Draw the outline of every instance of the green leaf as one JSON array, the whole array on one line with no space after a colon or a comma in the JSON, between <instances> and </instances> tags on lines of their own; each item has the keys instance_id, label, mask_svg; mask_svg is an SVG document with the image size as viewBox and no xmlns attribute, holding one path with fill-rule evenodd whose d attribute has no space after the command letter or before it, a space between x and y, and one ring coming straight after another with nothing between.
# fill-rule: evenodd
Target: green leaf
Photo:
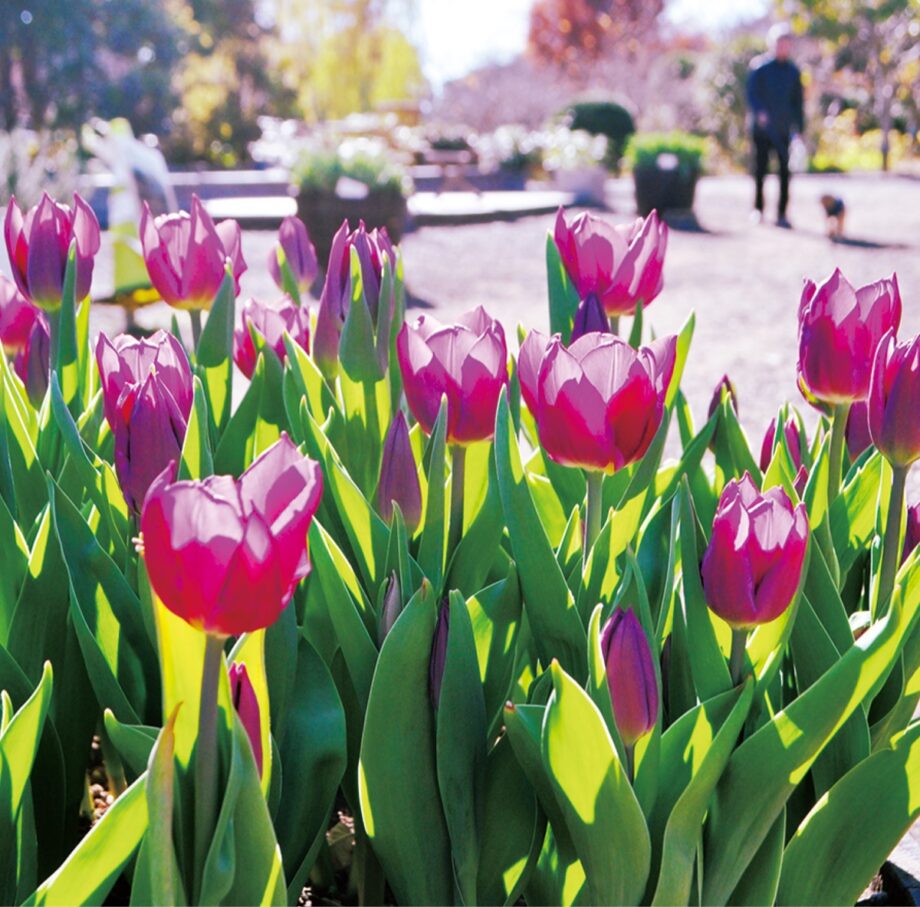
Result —
<instances>
[{"instance_id":1,"label":"green leaf","mask_svg":"<svg viewBox=\"0 0 920 907\"><path fill-rule=\"evenodd\" d=\"M875 451L855 473L851 473L846 483L830 508L830 526L842 576L850 569L859 554L866 550L867 544L875 529L883 475L887 469L890 478L890 468L879 452Z\"/></svg>"},{"instance_id":2,"label":"green leaf","mask_svg":"<svg viewBox=\"0 0 920 907\"><path fill-rule=\"evenodd\" d=\"M214 421L213 426L219 438L229 422L232 410L234 310L235 306L235 286L232 273L228 267L214 302L210 310L200 338L196 354L196 369L203 383L209 401L209 411Z\"/></svg>"},{"instance_id":3,"label":"green leaf","mask_svg":"<svg viewBox=\"0 0 920 907\"><path fill-rule=\"evenodd\" d=\"M671 380L666 394L665 405L669 410L676 398L680 388L680 383L685 366L695 328L695 313L692 311L678 333L674 368Z\"/></svg>"},{"instance_id":4,"label":"green leaf","mask_svg":"<svg viewBox=\"0 0 920 907\"><path fill-rule=\"evenodd\" d=\"M433 427L426 454L427 491L418 559L419 566L434 588L436 596L440 594L445 567L447 518L445 503L447 402L446 397L442 397L437 419Z\"/></svg>"},{"instance_id":5,"label":"green leaf","mask_svg":"<svg viewBox=\"0 0 920 907\"><path fill-rule=\"evenodd\" d=\"M139 777L146 769L151 751L159 733L159 728L143 725L129 725L120 723L111 710L107 709L103 714L105 731L120 756L126 764L130 772Z\"/></svg>"},{"instance_id":6,"label":"green leaf","mask_svg":"<svg viewBox=\"0 0 920 907\"><path fill-rule=\"evenodd\" d=\"M499 487L514 558L517 564L525 605L541 661L548 666L554 657L575 676L584 676L586 668L585 653L586 635L571 592L559 567L534 505L521 462L517 441L513 434L507 397L503 391L498 406L494 449Z\"/></svg>"},{"instance_id":7,"label":"green leaf","mask_svg":"<svg viewBox=\"0 0 920 907\"><path fill-rule=\"evenodd\" d=\"M213 465L208 428L210 421L207 405L207 399L202 382L198 376L193 377L193 403L183 444L178 472L178 480L206 478L213 473Z\"/></svg>"},{"instance_id":8,"label":"green leaf","mask_svg":"<svg viewBox=\"0 0 920 907\"><path fill-rule=\"evenodd\" d=\"M829 741L851 714L877 692L894 664L917 615L920 598L916 593L902 604L901 591L896 590L889 614L870 628L820 679L736 749L718 786L705 833L704 849L703 902L724 905L768 834L796 785L800 782Z\"/></svg>"},{"instance_id":9,"label":"green leaf","mask_svg":"<svg viewBox=\"0 0 920 907\"><path fill-rule=\"evenodd\" d=\"M364 292L360 262L356 249L352 246L350 250L349 295L350 302L342 329L339 344L339 357L343 370L353 381L375 383L383 378L377 355L373 325Z\"/></svg>"},{"instance_id":10,"label":"green leaf","mask_svg":"<svg viewBox=\"0 0 920 907\"><path fill-rule=\"evenodd\" d=\"M75 299L76 285L76 240L73 239L68 250L60 308L57 313L52 313L52 334L56 333L56 356L53 368L59 378L64 399L71 412L79 412L80 379L77 348L76 306L79 301Z\"/></svg>"},{"instance_id":11,"label":"green leaf","mask_svg":"<svg viewBox=\"0 0 920 907\"><path fill-rule=\"evenodd\" d=\"M545 246L548 288L550 333L560 333L565 344L570 339L574 317L579 303L578 293L568 276L559 254L552 233L548 232Z\"/></svg>"},{"instance_id":12,"label":"green leaf","mask_svg":"<svg viewBox=\"0 0 920 907\"><path fill-rule=\"evenodd\" d=\"M779 883L783 854L783 848L786 823L786 809L780 813L732 894L729 902L738 907L759 907L764 904L774 904Z\"/></svg>"},{"instance_id":13,"label":"green leaf","mask_svg":"<svg viewBox=\"0 0 920 907\"><path fill-rule=\"evenodd\" d=\"M840 904L854 903L898 842L920 814L920 800L916 795L916 780L920 775L920 722L916 721L889 748L879 751L857 765L834 785L817 803L789 841L784 852L777 905L829 903Z\"/></svg>"},{"instance_id":14,"label":"green leaf","mask_svg":"<svg viewBox=\"0 0 920 907\"><path fill-rule=\"evenodd\" d=\"M486 755L486 715L474 637L469 614L461 593L454 591L450 594L450 617L446 656L436 719L436 745L438 785L451 844L452 860L460 896L465 904L475 904L480 843L480 824Z\"/></svg>"},{"instance_id":15,"label":"green leaf","mask_svg":"<svg viewBox=\"0 0 920 907\"><path fill-rule=\"evenodd\" d=\"M95 824L57 871L41 884L25 903L26 907L33 905L47 905L102 904L140 843L147 829L146 773L116 799L100 821Z\"/></svg>"},{"instance_id":16,"label":"green leaf","mask_svg":"<svg viewBox=\"0 0 920 907\"><path fill-rule=\"evenodd\" d=\"M543 759L575 848L584 866L586 878L595 904L639 904L648 878L651 852L649 834L642 811L618 757L600 712L588 695L555 663L552 668L554 692L546 709L542 737Z\"/></svg>"},{"instance_id":17,"label":"green leaf","mask_svg":"<svg viewBox=\"0 0 920 907\"><path fill-rule=\"evenodd\" d=\"M429 660L436 618L436 602L426 582L397 620L385 640L374 677L365 721L358 772L360 806L365 828L399 904L452 904L454 891L449 838L438 789L435 744L435 720L429 694Z\"/></svg>"}]
</instances>

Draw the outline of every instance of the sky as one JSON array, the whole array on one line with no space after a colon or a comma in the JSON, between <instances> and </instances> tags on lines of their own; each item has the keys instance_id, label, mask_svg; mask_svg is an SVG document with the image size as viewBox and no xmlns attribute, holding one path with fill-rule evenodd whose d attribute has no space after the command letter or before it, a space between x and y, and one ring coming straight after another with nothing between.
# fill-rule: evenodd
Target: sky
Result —
<instances>
[{"instance_id":1,"label":"sky","mask_svg":"<svg viewBox=\"0 0 920 907\"><path fill-rule=\"evenodd\" d=\"M438 86L485 63L508 60L522 51L526 43L529 10L533 0L419 0L420 20L417 25L425 72L430 81ZM768 0L669 0L665 15L674 24L707 33L762 14L769 6Z\"/></svg>"}]
</instances>

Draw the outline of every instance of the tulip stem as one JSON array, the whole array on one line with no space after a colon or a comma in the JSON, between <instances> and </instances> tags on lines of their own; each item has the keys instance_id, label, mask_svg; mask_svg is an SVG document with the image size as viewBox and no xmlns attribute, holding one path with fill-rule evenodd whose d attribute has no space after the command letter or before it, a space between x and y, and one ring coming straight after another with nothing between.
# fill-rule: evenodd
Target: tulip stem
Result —
<instances>
[{"instance_id":1,"label":"tulip stem","mask_svg":"<svg viewBox=\"0 0 920 907\"><path fill-rule=\"evenodd\" d=\"M610 330L612 334L617 335L619 334L619 327L620 317L617 315L610 315L609 320Z\"/></svg>"},{"instance_id":2,"label":"tulip stem","mask_svg":"<svg viewBox=\"0 0 920 907\"><path fill-rule=\"evenodd\" d=\"M213 833L218 796L217 701L223 650L223 638L207 633L203 664L198 732L195 753L194 803L195 807L194 844L195 851L196 903L198 897Z\"/></svg>"},{"instance_id":3,"label":"tulip stem","mask_svg":"<svg viewBox=\"0 0 920 907\"><path fill-rule=\"evenodd\" d=\"M624 744L625 755L626 759L626 771L629 782L633 785L635 778L635 744L627 745Z\"/></svg>"},{"instance_id":4,"label":"tulip stem","mask_svg":"<svg viewBox=\"0 0 920 907\"><path fill-rule=\"evenodd\" d=\"M600 532L603 506L602 496L604 473L592 470L586 472L587 495L586 500L585 527L584 562L586 562L590 552Z\"/></svg>"},{"instance_id":5,"label":"tulip stem","mask_svg":"<svg viewBox=\"0 0 920 907\"><path fill-rule=\"evenodd\" d=\"M850 408L850 404L844 403L835 405L832 417L829 462L828 493L828 507L832 504L839 492L842 479L842 467L846 428Z\"/></svg>"},{"instance_id":6,"label":"tulip stem","mask_svg":"<svg viewBox=\"0 0 920 907\"><path fill-rule=\"evenodd\" d=\"M733 686L740 684L743 676L747 636L747 629L732 629L732 635L730 661L730 673Z\"/></svg>"},{"instance_id":7,"label":"tulip stem","mask_svg":"<svg viewBox=\"0 0 920 907\"><path fill-rule=\"evenodd\" d=\"M193 343L193 347L196 353L197 353L202 332L201 310L197 309L190 309L189 313L191 324Z\"/></svg>"},{"instance_id":8,"label":"tulip stem","mask_svg":"<svg viewBox=\"0 0 920 907\"><path fill-rule=\"evenodd\" d=\"M451 492L449 538L449 544L448 551L453 551L461 539L463 527L464 504L465 464L466 447L455 443L451 448Z\"/></svg>"},{"instance_id":9,"label":"tulip stem","mask_svg":"<svg viewBox=\"0 0 920 907\"><path fill-rule=\"evenodd\" d=\"M50 342L50 372L54 372L57 366L58 355L60 340L60 319L61 309L46 312L49 324Z\"/></svg>"},{"instance_id":10,"label":"tulip stem","mask_svg":"<svg viewBox=\"0 0 920 907\"><path fill-rule=\"evenodd\" d=\"M887 612L900 559L902 547L901 538L901 525L904 507L905 488L908 468L895 466L893 470L892 484L885 533L883 541L883 551L875 609L874 619L880 618Z\"/></svg>"}]
</instances>

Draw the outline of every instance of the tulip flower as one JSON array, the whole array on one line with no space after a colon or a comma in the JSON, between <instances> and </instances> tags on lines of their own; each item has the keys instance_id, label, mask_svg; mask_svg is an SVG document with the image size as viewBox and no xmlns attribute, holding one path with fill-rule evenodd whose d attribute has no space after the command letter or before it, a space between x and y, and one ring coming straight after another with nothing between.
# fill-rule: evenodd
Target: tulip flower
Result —
<instances>
[{"instance_id":1,"label":"tulip flower","mask_svg":"<svg viewBox=\"0 0 920 907\"><path fill-rule=\"evenodd\" d=\"M410 410L425 432L430 435L437 417L442 395L446 395L448 402L447 441L452 444L463 445L492 437L498 400L501 390L507 383L507 351L504 332L499 322L491 318L480 306L459 318L455 324L444 326L431 316L420 316L414 324L404 324L397 338L397 352L407 400Z\"/></svg>"},{"instance_id":2,"label":"tulip flower","mask_svg":"<svg viewBox=\"0 0 920 907\"><path fill-rule=\"evenodd\" d=\"M585 334L594 332L601 333L610 333L610 326L604 311L596 295L591 293L579 303L575 314L570 344Z\"/></svg>"},{"instance_id":3,"label":"tulip flower","mask_svg":"<svg viewBox=\"0 0 920 907\"><path fill-rule=\"evenodd\" d=\"M60 307L70 243L75 241L75 299L80 302L90 291L95 256L100 246L100 231L97 219L91 208L79 195L75 193L73 208L55 202L44 192L38 205L23 214L15 200L11 198L6 214L4 228L6 245L14 279L21 293L35 305L48 311L55 311Z\"/></svg>"},{"instance_id":4,"label":"tulip flower","mask_svg":"<svg viewBox=\"0 0 920 907\"><path fill-rule=\"evenodd\" d=\"M286 361L287 351L284 342L284 333L288 333L295 342L305 350L309 348L309 309L300 306L286 295L271 303L259 301L252 297L243 304L241 316L242 324L234 333L234 360L246 378L251 378L255 370L258 355L251 332L255 330L263 339L266 345L274 351L282 363Z\"/></svg>"},{"instance_id":5,"label":"tulip flower","mask_svg":"<svg viewBox=\"0 0 920 907\"><path fill-rule=\"evenodd\" d=\"M799 312L799 352L798 369L801 383L819 401L834 404L849 404L867 398L874 354L883 336L889 329L897 329L901 316L901 303L896 275L856 289L846 279L838 269L819 286L810 281L805 282Z\"/></svg>"},{"instance_id":6,"label":"tulip flower","mask_svg":"<svg viewBox=\"0 0 920 907\"><path fill-rule=\"evenodd\" d=\"M413 535L420 522L422 509L420 483L409 437L409 429L402 411L398 411L387 433L384 445L376 499L378 511L385 522L389 523L392 519L394 503L398 505L403 515L409 536Z\"/></svg>"},{"instance_id":7,"label":"tulip flower","mask_svg":"<svg viewBox=\"0 0 920 907\"><path fill-rule=\"evenodd\" d=\"M633 314L638 304L648 306L663 288L663 266L669 230L654 211L645 219L640 218L630 225L613 225L585 211L569 223L560 207L555 223L554 240L566 271L582 300L592 293L597 297L607 314L613 318Z\"/></svg>"},{"instance_id":8,"label":"tulip flower","mask_svg":"<svg viewBox=\"0 0 920 907\"><path fill-rule=\"evenodd\" d=\"M724 488L714 517L712 535L702 562L702 577L707 603L716 614L735 628L750 628L776 619L790 606L797 590L806 552L809 530L804 503L794 507L784 489L778 486L759 493L749 473L740 480L731 480Z\"/></svg>"},{"instance_id":9,"label":"tulip flower","mask_svg":"<svg viewBox=\"0 0 920 907\"><path fill-rule=\"evenodd\" d=\"M797 471L802 467L801 441L798 424L794 418L790 416L786 422L783 430L787 446L794 466ZM769 424L763 439L760 455L760 468L762 472L766 472L773 457L773 452L776 441L776 420L774 417Z\"/></svg>"},{"instance_id":10,"label":"tulip flower","mask_svg":"<svg viewBox=\"0 0 920 907\"><path fill-rule=\"evenodd\" d=\"M637 740L655 726L659 709L659 692L653 660L646 635L633 610L617 608L602 629L600 643L606 669L607 682L617 729L624 745L630 753Z\"/></svg>"},{"instance_id":11,"label":"tulip flower","mask_svg":"<svg viewBox=\"0 0 920 907\"><path fill-rule=\"evenodd\" d=\"M141 385L151 371L156 372L160 382L173 399L184 420L188 419L193 400L193 389L191 369L184 348L173 335L163 330L158 330L148 339L138 339L126 334L119 335L112 341L104 333L98 336L95 353L102 386L105 417L114 432L122 397L128 387ZM159 468L158 473L166 466L167 461Z\"/></svg>"},{"instance_id":12,"label":"tulip flower","mask_svg":"<svg viewBox=\"0 0 920 907\"><path fill-rule=\"evenodd\" d=\"M282 221L278 234L278 243L273 246L268 257L269 272L276 285L283 291L294 290L286 286L280 262L280 255L288 267L299 294L303 295L308 292L319 271L319 267L315 250L304 224L297 216L289 215Z\"/></svg>"},{"instance_id":13,"label":"tulip flower","mask_svg":"<svg viewBox=\"0 0 920 907\"><path fill-rule=\"evenodd\" d=\"M902 556L902 562L907 559L914 550L920 543L920 500L918 502L907 508L906 519L906 531Z\"/></svg>"},{"instance_id":14,"label":"tulip flower","mask_svg":"<svg viewBox=\"0 0 920 907\"><path fill-rule=\"evenodd\" d=\"M870 393L867 401L869 431L875 445L894 467L907 467L920 457L920 368L920 336L901 344L896 342L894 332L890 331L878 347L872 372Z\"/></svg>"},{"instance_id":15,"label":"tulip flower","mask_svg":"<svg viewBox=\"0 0 920 907\"><path fill-rule=\"evenodd\" d=\"M873 442L869 429L868 416L868 407L866 401L858 401L852 405L849 411L846 425L845 436L846 445L851 461L855 461Z\"/></svg>"},{"instance_id":16,"label":"tulip flower","mask_svg":"<svg viewBox=\"0 0 920 907\"><path fill-rule=\"evenodd\" d=\"M51 341L49 324L43 313L38 312L24 345L16 355L13 365L15 372L23 382L30 402L37 410L41 405L48 389L50 372L50 357Z\"/></svg>"},{"instance_id":17,"label":"tulip flower","mask_svg":"<svg viewBox=\"0 0 920 907\"><path fill-rule=\"evenodd\" d=\"M232 703L249 738L258 774L262 776L263 762L261 720L259 703L245 664L240 662L235 662L229 666L229 675Z\"/></svg>"},{"instance_id":18,"label":"tulip flower","mask_svg":"<svg viewBox=\"0 0 920 907\"><path fill-rule=\"evenodd\" d=\"M164 301L177 308L196 311L210 308L220 288L229 260L235 283L235 292L239 293L239 278L246 268L241 249L240 227L234 220L225 220L216 226L197 196L193 196L191 213L179 212L153 217L147 204L143 208L140 225L140 239L145 261L152 284Z\"/></svg>"},{"instance_id":19,"label":"tulip flower","mask_svg":"<svg viewBox=\"0 0 920 907\"><path fill-rule=\"evenodd\" d=\"M736 387L727 374L724 374L714 389L707 412L707 420L712 417L721 406L723 391L728 395L728 398L734 412L737 416L739 410L738 405L738 396Z\"/></svg>"},{"instance_id":20,"label":"tulip flower","mask_svg":"<svg viewBox=\"0 0 920 907\"><path fill-rule=\"evenodd\" d=\"M449 601L445 599L440 608L433 637L429 665L429 692L432 705L436 712L439 706L441 688L446 662L450 615Z\"/></svg>"},{"instance_id":21,"label":"tulip flower","mask_svg":"<svg viewBox=\"0 0 920 907\"><path fill-rule=\"evenodd\" d=\"M518 376L521 390L521 394L527 407L532 414L536 414L538 402L538 378L543 359L550 342L550 337L537 330L530 330L520 347L517 363Z\"/></svg>"},{"instance_id":22,"label":"tulip flower","mask_svg":"<svg viewBox=\"0 0 920 907\"><path fill-rule=\"evenodd\" d=\"M15 284L0 273L0 344L8 355L14 355L25 347L34 323L39 315L39 310L26 299Z\"/></svg>"},{"instance_id":23,"label":"tulip flower","mask_svg":"<svg viewBox=\"0 0 920 907\"><path fill-rule=\"evenodd\" d=\"M335 374L339 352L339 342L351 301L349 297L351 266L351 249L355 250L360 264L362 288L371 322L376 329L381 321L388 324L395 314L395 298L393 294L383 303L388 307L386 319L380 315L380 295L384 256L389 260L390 267L395 273L396 251L384 229L367 231L362 220L358 229L352 232L346 219L334 236L318 311L314 344L314 356L326 375ZM388 342L379 346L383 354L388 353ZM381 362L381 368L386 369L386 359Z\"/></svg>"},{"instance_id":24,"label":"tulip flower","mask_svg":"<svg viewBox=\"0 0 920 907\"><path fill-rule=\"evenodd\" d=\"M302 455L286 435L260 455L238 480L228 476L212 476L203 480L171 482L166 471L151 486L144 503L141 521L146 565L153 589L166 607L192 625L216 636L235 635L271 626L288 604L298 583L310 572L306 535L322 494L322 477L318 464Z\"/></svg>"}]
</instances>

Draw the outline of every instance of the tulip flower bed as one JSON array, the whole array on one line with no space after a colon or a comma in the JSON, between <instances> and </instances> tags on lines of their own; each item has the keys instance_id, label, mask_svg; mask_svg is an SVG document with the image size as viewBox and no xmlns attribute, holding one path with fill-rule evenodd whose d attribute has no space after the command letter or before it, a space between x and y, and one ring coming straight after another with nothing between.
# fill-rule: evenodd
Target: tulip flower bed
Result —
<instances>
[{"instance_id":1,"label":"tulip flower bed","mask_svg":"<svg viewBox=\"0 0 920 907\"><path fill-rule=\"evenodd\" d=\"M551 337L520 329L515 357L501 324L479 307L453 325L406 317L402 260L385 235L345 226L336 235L317 312L306 306L317 263L302 223L289 218L268 263L283 298L242 303L242 326L234 331L239 277L245 266L237 224L214 224L197 200L189 214L142 218L140 237L153 286L177 310L173 333L89 338L90 282L100 229L80 198L70 208L45 199L32 212L9 206L4 230L15 282L0 278L0 690L0 852L2 903L304 903L307 897L361 904L853 904L920 811L920 720L912 719L920 696L920 513L904 504L907 471L920 454L920 340L897 341L901 302L894 277L855 290L839 272L802 292L798 362L800 392L823 413L813 439L790 404L753 448L738 423L730 381L718 387L706 423L696 427L679 384L694 330L692 313L678 336L654 338L648 313L661 288L668 229L654 216L625 229L560 212L546 248ZM242 399L233 400L234 366L249 379ZM631 316L629 338L616 335L622 316ZM663 458L669 432L680 457ZM188 316L194 343L180 339Z\"/></svg>"}]
</instances>

